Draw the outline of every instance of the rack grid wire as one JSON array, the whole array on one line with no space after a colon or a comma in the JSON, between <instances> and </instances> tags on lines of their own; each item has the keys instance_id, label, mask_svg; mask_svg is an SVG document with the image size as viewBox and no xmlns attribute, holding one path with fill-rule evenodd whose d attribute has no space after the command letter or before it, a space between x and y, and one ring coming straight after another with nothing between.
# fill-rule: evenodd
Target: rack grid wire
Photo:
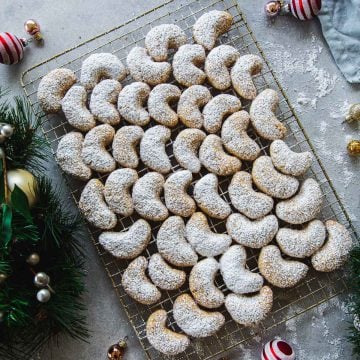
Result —
<instances>
[{"instance_id":1,"label":"rack grid wire","mask_svg":"<svg viewBox=\"0 0 360 360\"><path fill-rule=\"evenodd\" d=\"M143 46L146 33L153 27L162 23L175 23L183 29L190 40L192 25L203 13L214 9L225 10L232 14L234 21L230 31L219 39L219 43L232 45L239 50L240 54L251 53L261 56L264 62L263 71L253 79L259 92L267 87L277 90L280 97L280 104L277 116L286 126L288 130L286 141L294 151L310 151L314 156L313 165L306 175L315 178L320 183L324 196L324 201L320 220L335 219L347 226L355 240L357 236L349 218L338 196L296 114L245 19L236 0L173 0L165 3L119 26L82 43L30 68L22 74L21 83L36 115L43 119L42 131L51 144L54 153L62 136L72 130L62 115L45 115L38 105L36 94L39 83L43 76L55 68L64 67L74 70L79 78L82 61L91 54L97 52L110 52L115 54L125 63L127 53L135 45ZM343 271L320 273L310 270L305 280L292 289L274 289L274 305L271 314L256 328L246 328L235 323L227 313L224 307L220 308L226 319L225 324L218 334L210 338L193 340L190 347L183 353L171 358L176 359L209 359L224 355L230 349L254 337L256 333L265 331L307 311L343 292L346 288ZM89 227L90 234L120 300L146 354L149 359L161 359L166 358L154 349L147 340L145 328L148 316L156 309L163 308L168 312L168 327L176 331L180 331L172 316L172 305L177 296L188 291L187 284L177 290L169 292L163 291L161 302L152 306L140 305L126 294L121 285L121 277L129 262L124 260L118 260L106 253L97 240L99 230ZM64 174L74 200L78 202L84 184ZM157 251L155 239L160 223L152 223L152 239L144 254L148 258ZM254 272L258 271L257 264L258 251L249 249L247 267ZM230 181L230 177L222 177L219 182L220 195L230 203L227 189ZM134 215L126 218L119 218L117 230L125 230L139 218ZM250 136L258 142L264 155L268 153L269 142L260 138L250 129ZM208 218L212 230L219 233L225 232L225 222ZM172 140L166 146L172 165L172 173L180 169L172 153ZM219 276L215 283L225 294L229 292ZM179 124L172 132L172 139L185 127ZM190 191L198 178L205 175L206 171L202 170L195 178ZM140 177L148 171L143 165L138 170ZM243 170L251 170L251 164L243 162ZM243 108L248 110L249 103L243 101ZM122 85L131 82L129 75ZM99 178L105 180L105 175L95 174ZM213 96L217 92L211 89Z\"/></svg>"}]
</instances>

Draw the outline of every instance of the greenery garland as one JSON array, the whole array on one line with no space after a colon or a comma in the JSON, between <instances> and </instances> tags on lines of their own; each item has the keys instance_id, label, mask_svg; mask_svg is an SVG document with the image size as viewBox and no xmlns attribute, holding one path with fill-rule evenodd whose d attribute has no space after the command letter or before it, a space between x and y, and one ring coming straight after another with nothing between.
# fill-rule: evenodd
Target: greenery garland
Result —
<instances>
[{"instance_id":1,"label":"greenery garland","mask_svg":"<svg viewBox=\"0 0 360 360\"><path fill-rule=\"evenodd\" d=\"M12 106L4 100L0 104L0 122L12 125L14 130L13 135L0 145L6 156L6 162L0 161L0 194L1 212L0 227L0 273L3 277L0 288L0 358L14 360L27 358L47 340L60 334L65 334L85 341L88 336L85 320L85 307L82 301L84 290L84 267L79 238L81 234L81 219L61 203L59 189L53 187L51 181L40 174L44 169L44 162L49 154L49 146L44 138L39 135L40 120L35 118L26 99L16 97ZM4 171L21 168L29 171L36 177L36 204L30 208L26 194L16 185L7 202ZM48 287L51 291L51 299L47 302L38 302L36 295L39 290L34 284L34 275L39 272L45 272L51 279ZM30 265L27 261L30 254L39 254L40 261L35 265ZM4 97L4 92L0 90L0 98Z\"/></svg>"}]
</instances>

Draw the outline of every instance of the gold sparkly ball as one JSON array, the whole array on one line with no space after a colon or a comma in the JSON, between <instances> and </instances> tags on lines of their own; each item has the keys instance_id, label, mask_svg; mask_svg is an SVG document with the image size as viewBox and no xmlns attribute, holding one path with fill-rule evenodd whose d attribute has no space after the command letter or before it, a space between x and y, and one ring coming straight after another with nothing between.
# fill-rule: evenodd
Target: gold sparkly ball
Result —
<instances>
[{"instance_id":1,"label":"gold sparkly ball","mask_svg":"<svg viewBox=\"0 0 360 360\"><path fill-rule=\"evenodd\" d=\"M27 263L32 266L36 266L40 261L40 257L39 254L35 253L31 253L33 254L30 254L26 260Z\"/></svg>"},{"instance_id":2,"label":"gold sparkly ball","mask_svg":"<svg viewBox=\"0 0 360 360\"><path fill-rule=\"evenodd\" d=\"M348 115L346 116L346 120L349 124L350 123L354 121L360 121L360 102L359 104L355 104L351 105L350 109L349 110Z\"/></svg>"},{"instance_id":3,"label":"gold sparkly ball","mask_svg":"<svg viewBox=\"0 0 360 360\"><path fill-rule=\"evenodd\" d=\"M0 273L0 284L1 284L6 281L7 277L7 275L2 273Z\"/></svg>"},{"instance_id":4,"label":"gold sparkly ball","mask_svg":"<svg viewBox=\"0 0 360 360\"><path fill-rule=\"evenodd\" d=\"M27 197L30 207L34 205L36 201L36 180L34 176L28 171L23 169L16 169L12 170L8 170L7 175L8 187L10 191L13 191L16 185L24 192Z\"/></svg>"},{"instance_id":5,"label":"gold sparkly ball","mask_svg":"<svg viewBox=\"0 0 360 360\"><path fill-rule=\"evenodd\" d=\"M349 142L347 146L348 153L351 155L360 155L360 140L353 140Z\"/></svg>"}]
</instances>

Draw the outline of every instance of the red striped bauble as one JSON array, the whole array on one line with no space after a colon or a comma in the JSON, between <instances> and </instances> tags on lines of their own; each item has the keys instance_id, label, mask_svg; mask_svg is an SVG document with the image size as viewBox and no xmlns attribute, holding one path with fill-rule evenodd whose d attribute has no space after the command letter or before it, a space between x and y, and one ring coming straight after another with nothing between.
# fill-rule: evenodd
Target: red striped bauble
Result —
<instances>
[{"instance_id":1,"label":"red striped bauble","mask_svg":"<svg viewBox=\"0 0 360 360\"><path fill-rule=\"evenodd\" d=\"M24 46L21 40L14 35L10 33L6 32L2 32L0 35L0 63L8 65L15 64L22 60L24 53Z\"/></svg>"},{"instance_id":2,"label":"red striped bauble","mask_svg":"<svg viewBox=\"0 0 360 360\"><path fill-rule=\"evenodd\" d=\"M291 346L285 341L280 339L276 339L269 342L264 346L261 356L261 360L294 360L295 358L295 354Z\"/></svg>"},{"instance_id":3,"label":"red striped bauble","mask_svg":"<svg viewBox=\"0 0 360 360\"><path fill-rule=\"evenodd\" d=\"M312 18L318 14L321 8L321 0L290 0L290 10L293 16L301 20L307 20Z\"/></svg>"}]
</instances>

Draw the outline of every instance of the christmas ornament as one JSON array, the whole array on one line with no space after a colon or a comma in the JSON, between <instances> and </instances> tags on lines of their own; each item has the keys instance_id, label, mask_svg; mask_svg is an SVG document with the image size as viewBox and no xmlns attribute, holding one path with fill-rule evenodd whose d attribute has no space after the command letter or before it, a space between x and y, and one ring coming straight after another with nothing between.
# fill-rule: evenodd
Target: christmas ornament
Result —
<instances>
[{"instance_id":1,"label":"christmas ornament","mask_svg":"<svg viewBox=\"0 0 360 360\"><path fill-rule=\"evenodd\" d=\"M44 287L48 286L50 282L50 278L47 274L43 272L40 272L36 274L34 278L34 282L35 286L40 287Z\"/></svg>"},{"instance_id":2,"label":"christmas ornament","mask_svg":"<svg viewBox=\"0 0 360 360\"><path fill-rule=\"evenodd\" d=\"M321 8L321 0L280 0L276 1L269 1L265 6L265 13L270 17L274 17L278 15L282 15L291 13L295 17L300 20L308 20L312 18L318 14Z\"/></svg>"},{"instance_id":3,"label":"christmas ornament","mask_svg":"<svg viewBox=\"0 0 360 360\"><path fill-rule=\"evenodd\" d=\"M37 41L41 41L43 40L43 36L40 31L40 25L37 21L33 19L28 19L24 24L25 31L30 35Z\"/></svg>"},{"instance_id":4,"label":"christmas ornament","mask_svg":"<svg viewBox=\"0 0 360 360\"><path fill-rule=\"evenodd\" d=\"M347 146L348 153L351 155L360 155L360 140L353 140L349 142Z\"/></svg>"},{"instance_id":5,"label":"christmas ornament","mask_svg":"<svg viewBox=\"0 0 360 360\"><path fill-rule=\"evenodd\" d=\"M10 191L13 191L16 184L24 193L27 197L30 207L34 205L36 201L36 182L35 178L29 171L22 169L16 169L7 171L7 184Z\"/></svg>"},{"instance_id":6,"label":"christmas ornament","mask_svg":"<svg viewBox=\"0 0 360 360\"><path fill-rule=\"evenodd\" d=\"M0 323L4 321L5 317L5 316L4 312L0 311Z\"/></svg>"},{"instance_id":7,"label":"christmas ornament","mask_svg":"<svg viewBox=\"0 0 360 360\"><path fill-rule=\"evenodd\" d=\"M353 324L356 330L359 331L360 331L360 322L359 318L357 314L355 314L354 317Z\"/></svg>"},{"instance_id":8,"label":"christmas ornament","mask_svg":"<svg viewBox=\"0 0 360 360\"><path fill-rule=\"evenodd\" d=\"M42 289L38 291L36 295L38 301L42 303L45 303L49 301L51 297L51 294L49 290L47 289Z\"/></svg>"},{"instance_id":9,"label":"christmas ornament","mask_svg":"<svg viewBox=\"0 0 360 360\"><path fill-rule=\"evenodd\" d=\"M295 354L292 348L286 341L280 339L276 339L267 343L264 347L261 356L261 360L294 360L295 358Z\"/></svg>"},{"instance_id":10,"label":"christmas ornament","mask_svg":"<svg viewBox=\"0 0 360 360\"><path fill-rule=\"evenodd\" d=\"M356 104L352 104L347 115L345 119L346 122L350 123L354 121L360 121L360 103Z\"/></svg>"},{"instance_id":11,"label":"christmas ornament","mask_svg":"<svg viewBox=\"0 0 360 360\"><path fill-rule=\"evenodd\" d=\"M0 284L4 283L6 281L7 277L7 275L2 273L0 273Z\"/></svg>"},{"instance_id":12,"label":"christmas ornament","mask_svg":"<svg viewBox=\"0 0 360 360\"><path fill-rule=\"evenodd\" d=\"M123 359L123 356L125 352L127 346L126 339L127 341L127 337L126 337L122 339L117 343L109 347L107 354L108 359L113 360L119 360Z\"/></svg>"},{"instance_id":13,"label":"christmas ornament","mask_svg":"<svg viewBox=\"0 0 360 360\"><path fill-rule=\"evenodd\" d=\"M40 261L40 256L36 253L32 253L31 256L30 254L26 260L27 263L32 266L36 266Z\"/></svg>"}]
</instances>

